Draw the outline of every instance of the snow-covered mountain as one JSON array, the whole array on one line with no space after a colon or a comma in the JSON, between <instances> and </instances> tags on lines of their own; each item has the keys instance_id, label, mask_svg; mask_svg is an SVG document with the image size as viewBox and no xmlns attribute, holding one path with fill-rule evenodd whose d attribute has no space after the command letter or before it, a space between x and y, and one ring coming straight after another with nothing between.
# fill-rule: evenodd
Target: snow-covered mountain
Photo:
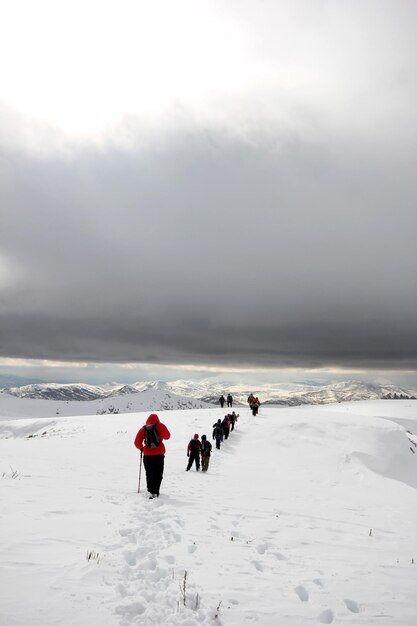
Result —
<instances>
[{"instance_id":1,"label":"snow-covered mountain","mask_svg":"<svg viewBox=\"0 0 417 626\"><path fill-rule=\"evenodd\" d=\"M26 395L21 397L5 393L0 394L0 418L21 418L28 415L49 417L58 416L62 417L71 416L99 415L125 413L148 412L167 410L199 409L212 408L214 406L195 398L181 396L168 391L151 389L140 392L120 394L114 396L108 395L92 400L58 400L36 396L32 398Z\"/></svg>"},{"instance_id":2,"label":"snow-covered mountain","mask_svg":"<svg viewBox=\"0 0 417 626\"><path fill-rule=\"evenodd\" d=\"M415 399L415 393L398 386L390 384L385 384L367 383L356 381L345 381L328 384L320 387L316 386L305 391L299 390L289 391L286 397L282 394L268 398L264 403L274 405L280 404L290 406L306 404L327 404L337 402L386 399Z\"/></svg>"},{"instance_id":3,"label":"snow-covered mountain","mask_svg":"<svg viewBox=\"0 0 417 626\"><path fill-rule=\"evenodd\" d=\"M209 379L198 381L176 381L168 384L175 390L180 389L184 395L196 396L204 400L217 403L220 395L228 392L232 394L236 404L246 405L248 395L252 393L258 397L263 404L292 406L307 404L324 404L336 402L382 399L395 396L410 399L417 396L417 392L389 383L369 383L353 380L340 382L334 381L323 383L312 381L297 383L287 383L267 384L250 387L246 385L227 384L223 382L211 383Z\"/></svg>"},{"instance_id":4,"label":"snow-covered mountain","mask_svg":"<svg viewBox=\"0 0 417 626\"><path fill-rule=\"evenodd\" d=\"M146 381L144 382L139 382L132 384L127 384L122 386L118 386L114 388L111 392L107 394L109 398L110 397L121 395L136 393L141 393L152 390L155 391L162 391L173 392L179 395L185 395L175 391L167 383L160 381Z\"/></svg>"},{"instance_id":5,"label":"snow-covered mountain","mask_svg":"<svg viewBox=\"0 0 417 626\"><path fill-rule=\"evenodd\" d=\"M61 400L65 401L70 400L84 401L93 400L111 395L100 387L81 383L68 384L50 383L32 384L17 387L6 388L0 391L21 398Z\"/></svg>"},{"instance_id":6,"label":"snow-covered mountain","mask_svg":"<svg viewBox=\"0 0 417 626\"><path fill-rule=\"evenodd\" d=\"M239 406L246 405L247 396L251 393L257 395L263 404L289 406L309 404L324 404L336 402L382 399L414 399L417 395L416 391L385 382L374 382L370 383L352 380L348 381L320 383L315 381L307 381L299 383L272 383L250 387L246 384L242 385L210 378L198 380L180 380L168 382L156 381L145 381L128 384L113 385L109 388L84 384L36 384L2 389L2 393L22 398L32 398L67 401L68 400L89 401L142 394L149 391L171 394L192 400L192 406L196 406L193 402L197 400L207 404L217 404L221 394L232 393L235 405Z\"/></svg>"}]
</instances>

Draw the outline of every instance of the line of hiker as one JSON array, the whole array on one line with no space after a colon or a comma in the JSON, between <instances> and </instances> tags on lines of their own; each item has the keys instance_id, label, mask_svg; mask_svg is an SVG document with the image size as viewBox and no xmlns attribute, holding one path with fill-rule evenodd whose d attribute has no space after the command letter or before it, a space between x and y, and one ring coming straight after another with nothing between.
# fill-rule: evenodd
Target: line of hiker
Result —
<instances>
[{"instance_id":1,"label":"line of hiker","mask_svg":"<svg viewBox=\"0 0 417 626\"><path fill-rule=\"evenodd\" d=\"M195 463L196 471L200 471L200 456L201 458L201 468L204 473L208 470L212 448L212 444L207 439L205 433L201 438L201 442L198 434L194 434L194 437L188 442L187 451L188 463L186 469L188 472ZM236 422L239 416L234 411L224 416L223 421L219 418L213 426L212 440L216 442L216 449L220 449L222 441L228 439L230 432L234 430Z\"/></svg>"},{"instance_id":2,"label":"line of hiker","mask_svg":"<svg viewBox=\"0 0 417 626\"><path fill-rule=\"evenodd\" d=\"M136 436L134 442L135 447L139 449L141 453L139 472L138 492L140 492L140 482L142 466L142 459L146 474L147 489L150 499L158 498L164 470L165 448L163 441L170 439L171 435L166 425L161 422L157 414L153 413L147 418L146 424L141 427ZM196 471L200 471L200 463L203 473L208 470L212 448L212 444L207 439L205 434L199 440L199 435L195 434L188 444L187 449L188 463L185 471L189 471L195 462ZM230 432L234 430L239 415L233 411L224 416L223 420L219 419L213 425L212 439L216 442L216 449L220 449L223 441L228 439ZM258 411L260 403L258 398L250 394L248 401L254 416ZM231 404L234 400L229 393L230 399Z\"/></svg>"},{"instance_id":3,"label":"line of hiker","mask_svg":"<svg viewBox=\"0 0 417 626\"><path fill-rule=\"evenodd\" d=\"M226 399L223 394L220 396L219 401L221 408L223 408L226 402L228 408L232 408L233 404L233 398L231 394L229 392Z\"/></svg>"},{"instance_id":4,"label":"line of hiker","mask_svg":"<svg viewBox=\"0 0 417 626\"><path fill-rule=\"evenodd\" d=\"M227 440L230 432L234 430L239 415L234 412L228 414L224 416L223 421L219 418L215 424L213 424L213 430L212 437L216 444L216 449L220 449L223 440Z\"/></svg>"},{"instance_id":5,"label":"line of hiker","mask_svg":"<svg viewBox=\"0 0 417 626\"><path fill-rule=\"evenodd\" d=\"M253 416L257 416L259 408L261 403L260 402L258 397L255 397L252 393L248 396L247 401L252 412Z\"/></svg>"}]
</instances>

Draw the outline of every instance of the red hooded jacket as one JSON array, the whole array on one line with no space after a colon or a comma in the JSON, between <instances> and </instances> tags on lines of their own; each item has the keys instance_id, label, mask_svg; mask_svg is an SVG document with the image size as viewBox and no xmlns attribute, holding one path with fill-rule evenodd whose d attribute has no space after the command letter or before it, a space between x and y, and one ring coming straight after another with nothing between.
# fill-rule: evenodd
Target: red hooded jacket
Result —
<instances>
[{"instance_id":1,"label":"red hooded jacket","mask_svg":"<svg viewBox=\"0 0 417 626\"><path fill-rule=\"evenodd\" d=\"M187 449L187 455L189 455L191 451L201 452L201 441L200 443L198 434L194 434L194 437L190 441L188 444ZM198 445L195 445L195 451L194 449L193 442L196 440Z\"/></svg>"},{"instance_id":2,"label":"red hooded jacket","mask_svg":"<svg viewBox=\"0 0 417 626\"><path fill-rule=\"evenodd\" d=\"M159 419L157 415L153 413L148 418L145 425L150 425L156 423L156 429L159 436L161 440L160 444L155 448L150 448L145 445L145 426L143 426L138 432L135 439L134 444L145 455L161 455L165 454L165 447L163 443L163 439L168 440L171 435L169 431L165 425L159 421Z\"/></svg>"}]
</instances>

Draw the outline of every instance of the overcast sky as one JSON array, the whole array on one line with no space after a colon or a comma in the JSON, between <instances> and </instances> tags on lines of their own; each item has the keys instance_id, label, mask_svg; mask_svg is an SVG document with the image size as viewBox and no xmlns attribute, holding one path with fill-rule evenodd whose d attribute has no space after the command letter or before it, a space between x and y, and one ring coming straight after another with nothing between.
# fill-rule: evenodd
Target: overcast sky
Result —
<instances>
[{"instance_id":1,"label":"overcast sky","mask_svg":"<svg viewBox=\"0 0 417 626\"><path fill-rule=\"evenodd\" d=\"M412 0L299 0L137 1L0 1L0 367L28 372L37 361L83 363L86 368L108 363L142 367L185 366L205 368L306 368L413 371L417 370L417 174L417 54L416 45L417 3Z\"/></svg>"}]
</instances>

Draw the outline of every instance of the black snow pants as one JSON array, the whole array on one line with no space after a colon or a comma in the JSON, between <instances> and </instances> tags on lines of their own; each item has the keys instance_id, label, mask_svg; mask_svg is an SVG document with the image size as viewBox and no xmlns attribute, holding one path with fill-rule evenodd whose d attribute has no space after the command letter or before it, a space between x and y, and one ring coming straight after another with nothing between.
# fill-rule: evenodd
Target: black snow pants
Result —
<instances>
[{"instance_id":1,"label":"black snow pants","mask_svg":"<svg viewBox=\"0 0 417 626\"><path fill-rule=\"evenodd\" d=\"M198 451L191 451L190 454L188 464L186 470L189 471L192 467L194 460L196 465L196 470L198 471L200 467L200 452Z\"/></svg>"},{"instance_id":2,"label":"black snow pants","mask_svg":"<svg viewBox=\"0 0 417 626\"><path fill-rule=\"evenodd\" d=\"M148 492L155 495L159 495L160 487L162 480L163 476L164 464L164 455L143 455L143 461L146 473L147 488Z\"/></svg>"}]
</instances>

